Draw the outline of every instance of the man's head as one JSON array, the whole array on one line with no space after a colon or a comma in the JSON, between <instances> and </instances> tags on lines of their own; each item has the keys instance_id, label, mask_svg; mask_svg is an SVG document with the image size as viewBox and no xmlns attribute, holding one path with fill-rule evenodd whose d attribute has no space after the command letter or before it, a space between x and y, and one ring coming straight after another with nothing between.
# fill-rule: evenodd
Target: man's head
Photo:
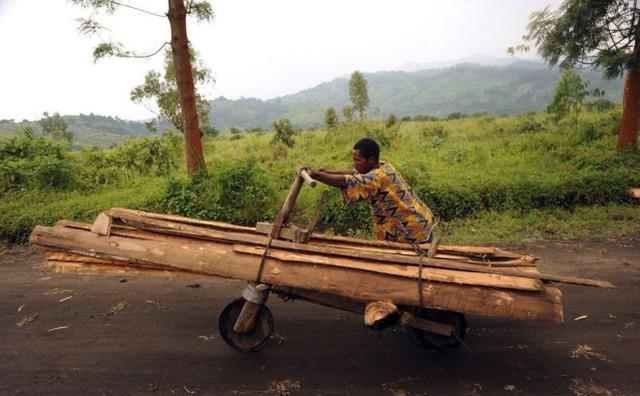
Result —
<instances>
[{"instance_id":1,"label":"man's head","mask_svg":"<svg viewBox=\"0 0 640 396\"><path fill-rule=\"evenodd\" d=\"M352 151L354 166L359 173L366 173L379 166L379 157L380 149L378 144L373 140L369 138L362 138L353 147Z\"/></svg>"}]
</instances>

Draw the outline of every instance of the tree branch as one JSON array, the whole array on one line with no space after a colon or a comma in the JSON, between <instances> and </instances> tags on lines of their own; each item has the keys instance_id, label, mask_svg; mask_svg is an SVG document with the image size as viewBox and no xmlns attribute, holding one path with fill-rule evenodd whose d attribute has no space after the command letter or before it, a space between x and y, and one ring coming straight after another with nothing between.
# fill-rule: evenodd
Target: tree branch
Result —
<instances>
[{"instance_id":1,"label":"tree branch","mask_svg":"<svg viewBox=\"0 0 640 396\"><path fill-rule=\"evenodd\" d=\"M120 6L132 9L150 15L164 18L168 16L165 14L160 14L150 11L126 4L121 3L114 0L109 0L110 3Z\"/></svg>"}]
</instances>

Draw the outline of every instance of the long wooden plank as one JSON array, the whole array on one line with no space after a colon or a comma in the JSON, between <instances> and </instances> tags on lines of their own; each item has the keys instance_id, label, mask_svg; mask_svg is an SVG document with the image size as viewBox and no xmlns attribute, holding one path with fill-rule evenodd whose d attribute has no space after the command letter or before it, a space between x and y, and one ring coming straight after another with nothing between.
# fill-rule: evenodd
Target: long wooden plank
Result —
<instances>
[{"instance_id":1,"label":"long wooden plank","mask_svg":"<svg viewBox=\"0 0 640 396\"><path fill-rule=\"evenodd\" d=\"M437 282L441 282L465 285L473 285L517 290L540 291L543 286L541 281L537 279L459 271L426 267L422 269L422 279ZM342 258L327 257L319 255L301 254L274 249L270 249L267 253L268 257L275 258L282 261L334 266L370 271L387 275L418 279L418 268L411 266L381 266L375 262ZM233 251L258 256L262 256L265 250L264 248L241 245L233 245Z\"/></svg>"},{"instance_id":2,"label":"long wooden plank","mask_svg":"<svg viewBox=\"0 0 640 396\"><path fill-rule=\"evenodd\" d=\"M517 270L501 268L486 268L470 264L458 263L453 263L446 260L424 257L409 257L377 253L373 253L337 248L331 248L309 244L294 243L278 240L272 240L272 246L295 251L370 260L395 264L420 265L437 268L527 277L534 279L607 288L616 288L610 282L602 280L595 280L578 277L558 275L523 273ZM222 241L233 243L239 242L253 244L266 245L266 239L253 235L244 235L226 232L224 233L198 227L152 219L142 218L125 214L121 214L117 217L122 221L135 227L156 232L189 237Z\"/></svg>"},{"instance_id":3,"label":"long wooden plank","mask_svg":"<svg viewBox=\"0 0 640 396\"><path fill-rule=\"evenodd\" d=\"M414 279L384 275L372 272L347 268L286 262L266 257L262 282L282 287L293 287L316 290L366 301L389 300L397 305L419 306L422 293L424 306L486 315L555 322L562 321L561 294L557 288L544 285L543 292L534 292L498 289L486 287L459 285L424 281L421 294ZM183 240L178 244L173 241L159 241L111 236L99 236L90 232L60 226L50 227L36 226L30 237L30 243L85 255L144 264L153 264L215 276L248 280L254 280L258 270L260 260L256 256L236 253L229 244L206 241Z\"/></svg>"},{"instance_id":4,"label":"long wooden plank","mask_svg":"<svg viewBox=\"0 0 640 396\"><path fill-rule=\"evenodd\" d=\"M221 230L241 232L251 234L261 234L266 232L260 232L252 227L242 226L221 222L195 219L187 217L175 215L170 215L123 208L113 208L106 212L113 216L119 213L125 213L136 216L169 221L192 225L196 225ZM439 250L452 253L477 255L480 256L484 255L488 258L518 258L523 255L517 253L494 247L450 245L440 245ZM340 236L320 234L316 234L311 237L312 240L332 242L340 244L395 248L402 249L409 249L406 243L395 242L391 241L373 240ZM425 243L420 246L427 251L431 244Z\"/></svg>"}]
</instances>

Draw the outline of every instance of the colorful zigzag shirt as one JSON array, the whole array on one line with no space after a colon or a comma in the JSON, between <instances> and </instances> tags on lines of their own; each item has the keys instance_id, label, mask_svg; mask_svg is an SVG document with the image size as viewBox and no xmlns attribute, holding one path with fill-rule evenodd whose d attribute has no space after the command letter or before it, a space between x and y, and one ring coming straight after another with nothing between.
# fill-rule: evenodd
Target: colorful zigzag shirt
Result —
<instances>
[{"instance_id":1,"label":"colorful zigzag shirt","mask_svg":"<svg viewBox=\"0 0 640 396\"><path fill-rule=\"evenodd\" d=\"M348 203L366 199L370 202L377 239L414 243L426 242L430 238L434 220L432 212L420 199L411 187L391 163L380 161L380 167L376 168L365 174L357 173L346 175L347 186L342 189L344 197Z\"/></svg>"}]
</instances>

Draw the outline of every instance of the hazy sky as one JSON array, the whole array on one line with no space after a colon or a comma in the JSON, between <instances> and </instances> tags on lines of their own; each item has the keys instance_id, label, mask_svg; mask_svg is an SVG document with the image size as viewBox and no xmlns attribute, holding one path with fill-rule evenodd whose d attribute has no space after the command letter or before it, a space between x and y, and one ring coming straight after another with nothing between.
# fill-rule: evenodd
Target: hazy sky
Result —
<instances>
[{"instance_id":1,"label":"hazy sky","mask_svg":"<svg viewBox=\"0 0 640 396\"><path fill-rule=\"evenodd\" d=\"M264 99L293 93L357 70L368 72L394 69L406 62L426 62L452 60L478 54L506 57L506 47L519 43L530 13L549 4L556 9L560 0L395 0L211 0L216 16L212 23L187 23L191 41L218 81L204 92L207 97L256 97ZM0 0L0 119L39 119L44 111L66 114L91 113L116 116L126 119L144 119L154 116L142 105L132 103L129 98L131 88L141 83L147 71L162 68L162 55L151 59L103 59L94 65L91 53L97 39L78 35L76 19L92 13L62 0ZM170 39L168 20L121 8L114 16L95 15L110 31L107 36L123 43L128 49L151 52ZM119 0L161 14L166 13L167 1L151 0Z\"/></svg>"}]
</instances>

